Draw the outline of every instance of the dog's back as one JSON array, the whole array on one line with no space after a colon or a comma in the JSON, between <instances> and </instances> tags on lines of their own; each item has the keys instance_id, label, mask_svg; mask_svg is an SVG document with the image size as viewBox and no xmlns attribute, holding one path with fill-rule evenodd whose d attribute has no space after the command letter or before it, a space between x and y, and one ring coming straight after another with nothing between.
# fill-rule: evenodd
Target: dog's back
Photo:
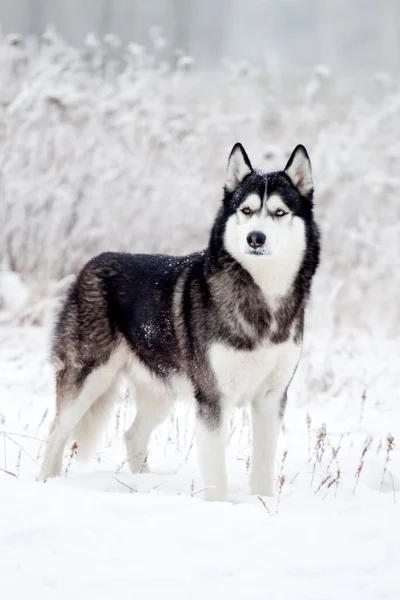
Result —
<instances>
[{"instance_id":1,"label":"dog's back","mask_svg":"<svg viewBox=\"0 0 400 600\"><path fill-rule=\"evenodd\" d=\"M108 252L95 257L84 267L69 293L56 324L52 353L59 370L62 364L82 370L82 375L108 361L112 351L123 341L157 376L162 377L181 368L178 345L174 328L173 304L177 281L187 269L203 258L201 254L178 257L162 255L137 255Z\"/></svg>"}]
</instances>

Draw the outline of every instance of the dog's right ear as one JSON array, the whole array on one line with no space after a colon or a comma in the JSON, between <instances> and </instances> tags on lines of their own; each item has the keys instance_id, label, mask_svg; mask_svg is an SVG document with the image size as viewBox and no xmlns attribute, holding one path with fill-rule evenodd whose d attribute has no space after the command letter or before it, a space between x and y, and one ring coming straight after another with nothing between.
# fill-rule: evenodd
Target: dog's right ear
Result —
<instances>
[{"instance_id":1,"label":"dog's right ear","mask_svg":"<svg viewBox=\"0 0 400 600\"><path fill-rule=\"evenodd\" d=\"M231 193L236 190L245 178L245 177L254 172L246 152L240 143L236 143L233 147L228 160L226 176L224 189L226 193Z\"/></svg>"}]
</instances>

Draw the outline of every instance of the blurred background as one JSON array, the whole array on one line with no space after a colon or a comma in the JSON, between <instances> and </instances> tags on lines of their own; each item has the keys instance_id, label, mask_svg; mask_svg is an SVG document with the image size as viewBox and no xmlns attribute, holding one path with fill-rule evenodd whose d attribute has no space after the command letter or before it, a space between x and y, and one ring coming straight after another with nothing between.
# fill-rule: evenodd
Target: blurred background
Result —
<instances>
[{"instance_id":1,"label":"blurred background","mask_svg":"<svg viewBox=\"0 0 400 600\"><path fill-rule=\"evenodd\" d=\"M91 30L101 37L111 32L116 33L124 44L133 41L148 45L148 30L155 25L161 25L171 48L184 50L194 57L199 68L215 69L224 57L236 61L247 60L260 67L269 64L284 71L286 75L305 74L318 60L348 76L369 76L372 70L388 69L396 72L400 65L400 6L398 0L351 0L252 0L244 2L239 0L69 0L0 0L0 13L3 32L19 32L25 35L42 34L51 22L69 43L81 47L86 34Z\"/></svg>"},{"instance_id":2,"label":"blurred background","mask_svg":"<svg viewBox=\"0 0 400 600\"><path fill-rule=\"evenodd\" d=\"M310 393L359 400L364 389L398 402L400 318L400 141L400 3L396 0L245 0L17 0L0 0L0 245L0 319L6 323L44 325L51 321L52 311L65 288L88 259L102 250L184 253L204 247L221 195L227 158L233 144L241 140L255 165L268 169L282 169L295 144L304 143L309 151L314 171L316 212L323 234L323 261L315 282L306 339L304 370L304 397Z\"/></svg>"}]
</instances>

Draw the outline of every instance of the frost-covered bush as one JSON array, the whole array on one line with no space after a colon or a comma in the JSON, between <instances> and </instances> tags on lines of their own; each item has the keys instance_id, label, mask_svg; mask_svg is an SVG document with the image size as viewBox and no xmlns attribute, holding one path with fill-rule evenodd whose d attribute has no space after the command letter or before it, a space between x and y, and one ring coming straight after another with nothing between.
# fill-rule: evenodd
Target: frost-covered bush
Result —
<instances>
[{"instance_id":1,"label":"frost-covered bush","mask_svg":"<svg viewBox=\"0 0 400 600\"><path fill-rule=\"evenodd\" d=\"M227 156L234 142L241 140L255 163L267 169L281 168L293 147L301 141L309 148L316 184L316 207L323 234L323 261L315 284L311 328L327 332L327 341L346 328L364 329L371 343L375 336L399 336L400 230L399 180L400 176L400 90L381 76L367 97L351 97L325 69L317 68L308 81L290 83L243 66L227 66L215 75L194 72L189 58L179 54L173 67L157 58L157 39L153 55L133 43L124 50L124 63L115 60L117 39L110 36L101 44L91 35L83 52L69 46L54 34L46 34L37 52L29 52L19 36L4 39L0 46L0 159L1 170L0 259L4 267L18 272L39 295L45 296L53 283L75 272L94 254L104 250L184 253L203 247L221 195Z\"/></svg>"}]
</instances>

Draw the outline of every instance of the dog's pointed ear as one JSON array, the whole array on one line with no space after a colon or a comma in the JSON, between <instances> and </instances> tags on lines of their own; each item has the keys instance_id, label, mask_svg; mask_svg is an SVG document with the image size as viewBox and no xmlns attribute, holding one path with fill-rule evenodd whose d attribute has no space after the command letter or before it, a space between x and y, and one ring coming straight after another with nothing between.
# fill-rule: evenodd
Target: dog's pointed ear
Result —
<instances>
[{"instance_id":1,"label":"dog's pointed ear","mask_svg":"<svg viewBox=\"0 0 400 600\"><path fill-rule=\"evenodd\" d=\"M224 188L226 193L231 193L236 190L245 178L245 177L254 172L246 152L240 143L235 143L229 157L228 162Z\"/></svg>"},{"instance_id":2,"label":"dog's pointed ear","mask_svg":"<svg viewBox=\"0 0 400 600\"><path fill-rule=\"evenodd\" d=\"M307 151L303 145L298 145L293 151L285 168L284 171L288 176L301 195L306 196L310 194L313 190L313 184L311 167L311 163Z\"/></svg>"}]
</instances>

